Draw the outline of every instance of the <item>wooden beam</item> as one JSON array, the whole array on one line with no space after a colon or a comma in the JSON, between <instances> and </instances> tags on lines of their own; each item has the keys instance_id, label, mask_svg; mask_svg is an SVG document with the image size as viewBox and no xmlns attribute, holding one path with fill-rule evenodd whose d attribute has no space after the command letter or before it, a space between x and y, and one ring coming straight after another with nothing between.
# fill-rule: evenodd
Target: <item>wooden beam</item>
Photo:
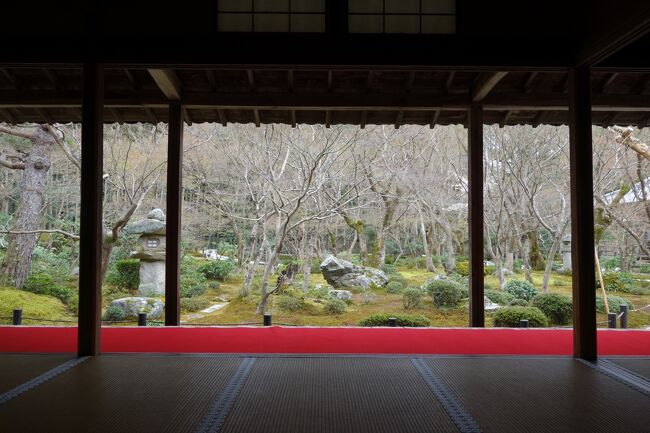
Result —
<instances>
[{"instance_id":1,"label":"wooden beam","mask_svg":"<svg viewBox=\"0 0 650 433\"><path fill-rule=\"evenodd\" d=\"M187 124L191 126L193 123L190 113L187 107L184 106L182 107L184 119Z\"/></svg>"},{"instance_id":2,"label":"wooden beam","mask_svg":"<svg viewBox=\"0 0 650 433\"><path fill-rule=\"evenodd\" d=\"M254 92L255 90L255 79L254 72L252 69L248 69L246 72L247 74L247 78L250 92Z\"/></svg>"},{"instance_id":3,"label":"wooden beam","mask_svg":"<svg viewBox=\"0 0 650 433\"><path fill-rule=\"evenodd\" d=\"M476 81L473 86L471 98L473 102L477 102L481 101L486 98L495 86L506 76L508 72L501 71L499 72L487 73L483 73L479 75Z\"/></svg>"},{"instance_id":4,"label":"wooden beam","mask_svg":"<svg viewBox=\"0 0 650 433\"><path fill-rule=\"evenodd\" d=\"M367 111L363 110L360 114L360 128L364 130L367 122Z\"/></svg>"},{"instance_id":5,"label":"wooden beam","mask_svg":"<svg viewBox=\"0 0 650 433\"><path fill-rule=\"evenodd\" d=\"M215 75L213 70L209 69L205 71L206 74L206 78L208 82L209 87L211 92L216 92L216 84L217 86Z\"/></svg>"},{"instance_id":6,"label":"wooden beam","mask_svg":"<svg viewBox=\"0 0 650 433\"><path fill-rule=\"evenodd\" d=\"M84 87L82 122L82 140L80 194L80 230L79 253L79 290L78 313L78 347L77 351L79 356L94 356L100 353L101 305L101 292L102 234L103 148L103 110L104 70L102 64L88 63L83 65Z\"/></svg>"},{"instance_id":7,"label":"wooden beam","mask_svg":"<svg viewBox=\"0 0 650 433\"><path fill-rule=\"evenodd\" d=\"M394 126L395 126L395 129L399 129L401 125L403 119L404 113L401 109L397 113Z\"/></svg>"},{"instance_id":8,"label":"wooden beam","mask_svg":"<svg viewBox=\"0 0 650 433\"><path fill-rule=\"evenodd\" d=\"M435 110L432 116L431 120L430 125L429 124L430 129L434 129L437 122L440 114L440 110Z\"/></svg>"},{"instance_id":9,"label":"wooden beam","mask_svg":"<svg viewBox=\"0 0 650 433\"><path fill-rule=\"evenodd\" d=\"M528 76L524 84L523 89L525 93L529 93L531 90L532 84L536 78L539 73L535 71L532 71Z\"/></svg>"},{"instance_id":10,"label":"wooden beam","mask_svg":"<svg viewBox=\"0 0 650 433\"><path fill-rule=\"evenodd\" d=\"M17 124L16 118L10 113L8 109L6 109L2 108L1 110L0 108L0 116L8 123L13 124Z\"/></svg>"},{"instance_id":11,"label":"wooden beam","mask_svg":"<svg viewBox=\"0 0 650 433\"><path fill-rule=\"evenodd\" d=\"M393 111L400 109L411 111L466 111L471 104L470 98L466 95L426 95L416 92L410 94L352 93L315 92L311 93L286 93L282 94L242 92L210 93L183 93L183 106L193 109L224 109L251 110L255 108L262 110L297 110L320 111L327 109L334 111L348 110ZM531 111L545 110L552 111L568 111L568 97L566 93L551 92L547 93L501 93L488 95L482 102L485 111L506 111L510 110ZM81 91L30 91L0 90L0 108L12 108L57 107L64 108L81 107ZM610 94L595 94L592 99L592 110L597 111L619 111L650 112L650 107L647 95ZM108 92L105 98L105 106L116 108L138 107L167 108L168 100L157 91Z\"/></svg>"},{"instance_id":12,"label":"wooden beam","mask_svg":"<svg viewBox=\"0 0 650 433\"><path fill-rule=\"evenodd\" d=\"M596 306L594 250L593 156L591 104L590 68L583 66L570 70L570 105L569 116L570 156L571 214L573 300L574 352L575 357L592 361L597 358L596 313Z\"/></svg>"},{"instance_id":13,"label":"wooden beam","mask_svg":"<svg viewBox=\"0 0 650 433\"><path fill-rule=\"evenodd\" d=\"M484 275L483 271L484 259L484 226L483 203L483 110L481 106L473 103L468 113L468 199L469 211L468 215L469 235L469 251L470 317L470 327L484 327Z\"/></svg>"},{"instance_id":14,"label":"wooden beam","mask_svg":"<svg viewBox=\"0 0 650 433\"><path fill-rule=\"evenodd\" d=\"M507 125L507 124L512 113L512 111L511 110L507 110L502 119L499 123L500 128L502 128Z\"/></svg>"},{"instance_id":15,"label":"wooden beam","mask_svg":"<svg viewBox=\"0 0 650 433\"><path fill-rule=\"evenodd\" d=\"M118 109L112 108L108 108L109 111L113 117L119 124L123 124L124 122L124 120L120 114Z\"/></svg>"},{"instance_id":16,"label":"wooden beam","mask_svg":"<svg viewBox=\"0 0 650 433\"><path fill-rule=\"evenodd\" d=\"M219 120L222 126L225 127L227 126L227 118L225 113L223 109L217 109L217 113L219 118Z\"/></svg>"},{"instance_id":17,"label":"wooden beam","mask_svg":"<svg viewBox=\"0 0 650 433\"><path fill-rule=\"evenodd\" d=\"M406 83L405 90L408 94L409 93L413 90L412 89L415 79L416 75L416 72L415 71L411 71L410 73L409 71L408 78Z\"/></svg>"},{"instance_id":18,"label":"wooden beam","mask_svg":"<svg viewBox=\"0 0 650 433\"><path fill-rule=\"evenodd\" d=\"M607 92L612 83L615 81L619 74L615 72L616 73L610 73L607 77L606 79L601 86L600 89L599 93L603 94Z\"/></svg>"},{"instance_id":19,"label":"wooden beam","mask_svg":"<svg viewBox=\"0 0 650 433\"><path fill-rule=\"evenodd\" d=\"M182 191L183 127L184 123L182 105L178 102L171 102L169 107L167 181L166 250L165 279L165 326L180 326L180 269L181 249L180 245L181 237Z\"/></svg>"},{"instance_id":20,"label":"wooden beam","mask_svg":"<svg viewBox=\"0 0 650 433\"><path fill-rule=\"evenodd\" d=\"M149 119L154 124L160 123L159 122L159 120L152 109L146 106L143 107L143 108Z\"/></svg>"},{"instance_id":21,"label":"wooden beam","mask_svg":"<svg viewBox=\"0 0 650 433\"><path fill-rule=\"evenodd\" d=\"M450 71L447 77L445 84L445 92L448 93L451 86L455 77L455 71Z\"/></svg>"},{"instance_id":22,"label":"wooden beam","mask_svg":"<svg viewBox=\"0 0 650 433\"><path fill-rule=\"evenodd\" d=\"M55 89L60 89L60 82L53 70L46 68L41 68L41 70L53 87Z\"/></svg>"},{"instance_id":23,"label":"wooden beam","mask_svg":"<svg viewBox=\"0 0 650 433\"><path fill-rule=\"evenodd\" d=\"M251 110L253 111L254 122L256 127L260 127L261 123L260 118L259 111L260 110L256 109Z\"/></svg>"},{"instance_id":24,"label":"wooden beam","mask_svg":"<svg viewBox=\"0 0 650 433\"><path fill-rule=\"evenodd\" d=\"M140 88L140 84L131 71L127 68L123 68L123 70L127 78L130 83L132 91L133 90L137 90Z\"/></svg>"},{"instance_id":25,"label":"wooden beam","mask_svg":"<svg viewBox=\"0 0 650 433\"><path fill-rule=\"evenodd\" d=\"M55 121L49 113L43 108L36 108L36 111L41 118L45 120L48 124L52 125L52 124L56 123Z\"/></svg>"},{"instance_id":26,"label":"wooden beam","mask_svg":"<svg viewBox=\"0 0 650 433\"><path fill-rule=\"evenodd\" d=\"M327 73L327 91L330 92L332 91L333 85L333 72L332 70L328 70Z\"/></svg>"},{"instance_id":27,"label":"wooden beam","mask_svg":"<svg viewBox=\"0 0 650 433\"><path fill-rule=\"evenodd\" d=\"M630 5L617 5L619 17L616 21L612 21L611 3L603 1L593 6L591 12L592 17L598 12L603 22L597 23L592 22L589 31L581 33L582 40L576 51L575 66L592 66L603 61L617 52L650 32L650 4L646 2L634 2Z\"/></svg>"},{"instance_id":28,"label":"wooden beam","mask_svg":"<svg viewBox=\"0 0 650 433\"><path fill-rule=\"evenodd\" d=\"M290 119L291 127L294 128L296 127L296 114L295 110L290 110Z\"/></svg>"},{"instance_id":29,"label":"wooden beam","mask_svg":"<svg viewBox=\"0 0 650 433\"><path fill-rule=\"evenodd\" d=\"M288 70L287 73L287 87L289 92L293 92L294 90L294 71L292 70Z\"/></svg>"},{"instance_id":30,"label":"wooden beam","mask_svg":"<svg viewBox=\"0 0 650 433\"><path fill-rule=\"evenodd\" d=\"M9 82L13 89L18 89L18 84L12 73L8 71L8 70L4 68L0 68L0 74L2 74L8 82Z\"/></svg>"},{"instance_id":31,"label":"wooden beam","mask_svg":"<svg viewBox=\"0 0 650 433\"><path fill-rule=\"evenodd\" d=\"M149 69L148 71L160 89L168 100L173 101L180 101L182 94L181 83L174 71L171 69Z\"/></svg>"},{"instance_id":32,"label":"wooden beam","mask_svg":"<svg viewBox=\"0 0 650 433\"><path fill-rule=\"evenodd\" d=\"M331 112L330 110L326 110L325 113L325 126L326 128L330 128L331 124Z\"/></svg>"},{"instance_id":33,"label":"wooden beam","mask_svg":"<svg viewBox=\"0 0 650 433\"><path fill-rule=\"evenodd\" d=\"M366 92L368 92L368 94L371 90L371 87L374 75L374 73L371 69L370 71L369 69L366 81Z\"/></svg>"}]
</instances>

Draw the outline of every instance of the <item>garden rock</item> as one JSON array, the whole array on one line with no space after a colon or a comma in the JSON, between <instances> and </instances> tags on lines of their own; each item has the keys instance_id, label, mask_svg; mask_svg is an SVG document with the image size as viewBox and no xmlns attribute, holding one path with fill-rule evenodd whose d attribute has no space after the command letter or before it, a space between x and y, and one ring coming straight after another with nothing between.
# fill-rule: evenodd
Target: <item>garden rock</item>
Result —
<instances>
[{"instance_id":1,"label":"garden rock","mask_svg":"<svg viewBox=\"0 0 650 433\"><path fill-rule=\"evenodd\" d=\"M492 311L496 310L500 308L500 305L497 304L493 302L486 296L484 296L484 307L486 311Z\"/></svg>"},{"instance_id":2,"label":"garden rock","mask_svg":"<svg viewBox=\"0 0 650 433\"><path fill-rule=\"evenodd\" d=\"M341 300L350 300L352 297L352 292L351 292L347 290L329 290L328 294L330 295L328 296Z\"/></svg>"},{"instance_id":3,"label":"garden rock","mask_svg":"<svg viewBox=\"0 0 650 433\"><path fill-rule=\"evenodd\" d=\"M111 302L110 307L116 307L121 309L125 313L125 317L130 318L137 318L139 313L147 313L148 319L156 319L162 316L164 306L162 301L156 298L140 297L126 297L124 298L117 299Z\"/></svg>"},{"instance_id":4,"label":"garden rock","mask_svg":"<svg viewBox=\"0 0 650 433\"><path fill-rule=\"evenodd\" d=\"M347 287L360 287L367 288L372 284L382 287L387 284L388 278L385 273L380 270L368 267L355 265L348 261L340 259L330 254L321 264L320 268L325 280L332 286L336 288Z\"/></svg>"}]
</instances>

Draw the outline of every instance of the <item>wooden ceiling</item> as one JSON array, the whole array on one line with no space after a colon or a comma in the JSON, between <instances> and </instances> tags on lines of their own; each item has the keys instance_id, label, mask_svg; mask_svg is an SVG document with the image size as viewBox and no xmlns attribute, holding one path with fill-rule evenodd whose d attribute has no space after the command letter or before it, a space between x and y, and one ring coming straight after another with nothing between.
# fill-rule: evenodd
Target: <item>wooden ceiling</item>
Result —
<instances>
[{"instance_id":1,"label":"wooden ceiling","mask_svg":"<svg viewBox=\"0 0 650 433\"><path fill-rule=\"evenodd\" d=\"M485 107L485 123L504 125L526 124L536 126L540 124L560 125L567 122L567 105L568 73L560 71L501 71L483 72L463 70L340 68L305 68L299 69L238 67L208 68L195 66L183 69L105 68L105 122L167 122L167 105L170 100L181 100L187 123L217 122L225 125L229 123L340 124L366 125L379 124L399 126L408 124L429 125L465 124L470 104L479 103ZM81 122L82 68L40 68L30 67L0 67L0 121L10 123L37 122ZM613 72L595 69L592 74L593 123L604 126L617 124L641 127L650 126L650 72Z\"/></svg>"}]
</instances>

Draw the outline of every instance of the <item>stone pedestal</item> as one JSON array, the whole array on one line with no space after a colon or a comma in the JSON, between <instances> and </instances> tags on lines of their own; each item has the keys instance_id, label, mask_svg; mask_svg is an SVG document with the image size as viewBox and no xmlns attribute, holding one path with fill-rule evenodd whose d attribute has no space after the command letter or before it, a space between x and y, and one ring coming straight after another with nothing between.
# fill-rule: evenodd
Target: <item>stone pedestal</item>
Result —
<instances>
[{"instance_id":1,"label":"stone pedestal","mask_svg":"<svg viewBox=\"0 0 650 433\"><path fill-rule=\"evenodd\" d=\"M165 289L165 261L146 261L140 260L140 270L139 272L140 282L138 290L139 294L143 296L164 295Z\"/></svg>"}]
</instances>

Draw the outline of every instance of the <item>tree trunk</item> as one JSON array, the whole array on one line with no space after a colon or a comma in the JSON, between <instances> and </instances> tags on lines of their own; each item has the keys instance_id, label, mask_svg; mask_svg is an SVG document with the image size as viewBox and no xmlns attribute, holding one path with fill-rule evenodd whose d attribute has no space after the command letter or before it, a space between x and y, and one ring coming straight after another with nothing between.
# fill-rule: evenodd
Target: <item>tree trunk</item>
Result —
<instances>
[{"instance_id":1,"label":"tree trunk","mask_svg":"<svg viewBox=\"0 0 650 433\"><path fill-rule=\"evenodd\" d=\"M538 238L536 231L534 232L530 232L529 236L530 246L530 258L532 269L538 271L544 269L545 265L544 260L540 251Z\"/></svg>"},{"instance_id":2,"label":"tree trunk","mask_svg":"<svg viewBox=\"0 0 650 433\"><path fill-rule=\"evenodd\" d=\"M281 247L281 243L278 243L274 249L268 261L265 266L262 280L261 297L260 301L257 308L256 314L261 315L265 313L269 296L273 293L268 290L268 284L274 265L278 258Z\"/></svg>"},{"instance_id":3,"label":"tree trunk","mask_svg":"<svg viewBox=\"0 0 650 433\"><path fill-rule=\"evenodd\" d=\"M431 252L430 245L431 230L427 230L422 213L418 207L419 219L419 226L421 234L424 252L425 254L426 268L428 272L435 272L435 266L434 266Z\"/></svg>"},{"instance_id":4,"label":"tree trunk","mask_svg":"<svg viewBox=\"0 0 650 433\"><path fill-rule=\"evenodd\" d=\"M546 265L543 278L543 285L542 289L544 293L548 292L548 285L553 263L553 259L561 242L563 231L561 234L555 237L549 251L549 253L546 261Z\"/></svg>"},{"instance_id":5,"label":"tree trunk","mask_svg":"<svg viewBox=\"0 0 650 433\"><path fill-rule=\"evenodd\" d=\"M43 127L39 127L31 138L32 148L25 162L20 189L20 202L13 226L11 231L30 231L38 229L40 213L44 203L44 197L48 171L51 165L51 157L52 147L55 143L55 139ZM22 288L28 275L31 265L33 250L38 239L38 234L12 234L9 238L4 262L2 266L2 272L7 283L12 284L17 288Z\"/></svg>"}]
</instances>

